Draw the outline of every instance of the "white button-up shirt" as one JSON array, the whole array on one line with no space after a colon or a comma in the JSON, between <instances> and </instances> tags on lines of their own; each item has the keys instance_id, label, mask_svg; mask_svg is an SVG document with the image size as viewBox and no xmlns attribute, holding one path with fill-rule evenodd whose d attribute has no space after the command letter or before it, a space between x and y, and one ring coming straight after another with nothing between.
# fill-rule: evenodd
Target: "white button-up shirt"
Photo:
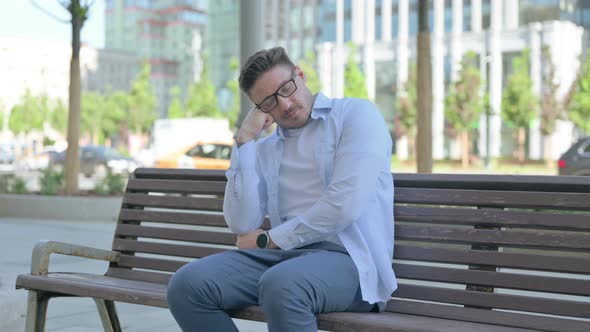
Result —
<instances>
[{"instance_id":1,"label":"white button-up shirt","mask_svg":"<svg viewBox=\"0 0 590 332\"><path fill-rule=\"evenodd\" d=\"M312 121L319 121L312 133L306 133L314 136L315 144L309 147L309 153L313 154L314 166L324 187L322 195L304 213L286 220L281 220L279 209L279 172L284 150L284 136L280 127L270 136L233 148L230 168L226 174L228 180L224 202L224 216L229 227L235 234L245 234L260 227L267 214L271 224L270 237L280 248L288 250L337 237L352 258L358 270L363 300L372 303L388 301L397 284L392 268L394 225L393 220L393 181L391 173L391 139L386 125L380 113L374 105L366 100L349 98L331 99L320 93L316 96L311 115Z\"/></svg>"}]
</instances>

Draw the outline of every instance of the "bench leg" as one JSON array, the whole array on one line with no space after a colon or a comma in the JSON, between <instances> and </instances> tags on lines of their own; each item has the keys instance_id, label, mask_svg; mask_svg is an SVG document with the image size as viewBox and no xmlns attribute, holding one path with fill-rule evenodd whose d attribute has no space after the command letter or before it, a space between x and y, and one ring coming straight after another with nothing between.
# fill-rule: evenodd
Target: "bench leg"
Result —
<instances>
[{"instance_id":1,"label":"bench leg","mask_svg":"<svg viewBox=\"0 0 590 332\"><path fill-rule=\"evenodd\" d=\"M102 323L105 332L122 332L120 325L114 302L106 300L98 299L95 298L95 300Z\"/></svg>"},{"instance_id":2,"label":"bench leg","mask_svg":"<svg viewBox=\"0 0 590 332\"><path fill-rule=\"evenodd\" d=\"M26 332L44 332L45 330L46 315L48 302L50 298L45 293L36 291L28 291L28 299L26 320L25 329Z\"/></svg>"}]
</instances>

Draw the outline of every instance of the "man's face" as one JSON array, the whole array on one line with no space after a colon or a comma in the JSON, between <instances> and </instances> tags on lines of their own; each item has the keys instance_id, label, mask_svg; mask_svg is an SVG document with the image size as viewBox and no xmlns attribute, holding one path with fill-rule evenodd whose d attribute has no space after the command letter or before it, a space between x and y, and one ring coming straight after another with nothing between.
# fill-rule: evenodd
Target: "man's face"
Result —
<instances>
[{"instance_id":1,"label":"man's face","mask_svg":"<svg viewBox=\"0 0 590 332\"><path fill-rule=\"evenodd\" d=\"M272 106L273 102L268 102L276 97L276 105L268 112L279 126L286 129L301 127L306 123L310 115L313 103L313 97L305 84L306 80L305 76L299 67L291 68L284 65L277 65L262 74L255 82L249 93L250 98L259 108L269 104ZM287 97L281 96L291 94ZM296 87L296 91L291 90Z\"/></svg>"}]
</instances>

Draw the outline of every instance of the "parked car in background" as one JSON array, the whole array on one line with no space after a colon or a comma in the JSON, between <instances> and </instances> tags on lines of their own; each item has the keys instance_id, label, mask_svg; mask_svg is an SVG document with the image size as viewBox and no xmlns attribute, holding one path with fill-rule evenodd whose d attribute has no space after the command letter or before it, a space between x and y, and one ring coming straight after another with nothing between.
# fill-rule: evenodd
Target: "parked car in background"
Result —
<instances>
[{"instance_id":1,"label":"parked car in background","mask_svg":"<svg viewBox=\"0 0 590 332\"><path fill-rule=\"evenodd\" d=\"M231 155L232 144L227 142L211 141L213 142L198 142L188 147L162 157L156 159L155 166L159 168L186 168L209 169L220 169L224 170L229 168Z\"/></svg>"},{"instance_id":2,"label":"parked car in background","mask_svg":"<svg viewBox=\"0 0 590 332\"><path fill-rule=\"evenodd\" d=\"M14 154L10 149L10 148L3 146L5 145L0 145L0 172L14 172L15 168L15 158Z\"/></svg>"},{"instance_id":3,"label":"parked car in background","mask_svg":"<svg viewBox=\"0 0 590 332\"><path fill-rule=\"evenodd\" d=\"M127 175L134 171L137 166L136 162L131 158L124 156L116 150L112 148L98 145L86 145L79 148L80 166L80 172L86 176L90 177L96 174L103 176L110 170L114 174L122 174ZM64 167L66 151L62 151L51 163L51 167L59 169Z\"/></svg>"},{"instance_id":4,"label":"parked car in background","mask_svg":"<svg viewBox=\"0 0 590 332\"><path fill-rule=\"evenodd\" d=\"M60 153L64 152L51 146L47 146L49 147L45 147L40 151L35 153L19 161L18 168L25 170L42 170L48 168L50 165L55 164L55 160L61 158Z\"/></svg>"},{"instance_id":5,"label":"parked car in background","mask_svg":"<svg viewBox=\"0 0 590 332\"><path fill-rule=\"evenodd\" d=\"M579 139L559 158L558 163L559 175L583 175L590 176L590 136Z\"/></svg>"}]
</instances>

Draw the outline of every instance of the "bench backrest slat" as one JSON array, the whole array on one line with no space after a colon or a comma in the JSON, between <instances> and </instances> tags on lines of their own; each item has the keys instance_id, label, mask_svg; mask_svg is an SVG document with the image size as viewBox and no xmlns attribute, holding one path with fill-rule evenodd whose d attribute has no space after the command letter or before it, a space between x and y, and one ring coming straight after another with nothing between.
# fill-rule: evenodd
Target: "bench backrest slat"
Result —
<instances>
[{"instance_id":1,"label":"bench backrest slat","mask_svg":"<svg viewBox=\"0 0 590 332\"><path fill-rule=\"evenodd\" d=\"M486 209L485 213L476 208L438 207L412 206L400 205L395 208L396 218L396 222L422 222L427 221L434 224L477 225L485 226L487 225L542 229L569 230L590 230L590 225L587 214L562 213L552 212L521 211L509 210Z\"/></svg>"},{"instance_id":2,"label":"bench backrest slat","mask_svg":"<svg viewBox=\"0 0 590 332\"><path fill-rule=\"evenodd\" d=\"M402 263L395 263L394 269L398 278L459 284L473 284L486 285L501 288L510 288L520 290L567 294L574 295L590 296L590 282L587 280L544 276L540 275L534 276L525 275L517 273L505 272L500 273L480 270L472 270L464 268L456 268L429 266L424 266Z\"/></svg>"},{"instance_id":3,"label":"bench backrest slat","mask_svg":"<svg viewBox=\"0 0 590 332\"><path fill-rule=\"evenodd\" d=\"M394 174L395 190L395 244L393 267L399 278L400 288L393 294L386 310L398 312L538 329L548 331L581 331L590 323L571 319L590 319L590 178L427 174ZM227 230L222 213L225 182L224 172L180 169L140 169L134 173L127 187L112 248L122 253L119 263L112 263L106 275L165 284L175 270L190 261L234 247L236 237ZM264 223L265 228L269 227L268 218Z\"/></svg>"},{"instance_id":4,"label":"bench backrest slat","mask_svg":"<svg viewBox=\"0 0 590 332\"><path fill-rule=\"evenodd\" d=\"M590 274L590 257L587 255L573 255L567 256L554 254L526 252L517 252L474 250L467 248L462 248L427 244L409 244L399 241L395 246L394 256L395 260L405 260L435 263L471 265L487 265L508 268L518 268L526 270L533 270L551 272L575 273L582 274Z\"/></svg>"},{"instance_id":5,"label":"bench backrest slat","mask_svg":"<svg viewBox=\"0 0 590 332\"><path fill-rule=\"evenodd\" d=\"M590 193L561 193L505 191L486 191L454 189L430 189L426 190L419 188L398 188L396 191L396 196L401 196L397 201L398 203L417 204L440 204L444 205L492 207L511 208L526 208L533 209L537 208L562 210L560 209L575 209L586 210L590 209Z\"/></svg>"},{"instance_id":6,"label":"bench backrest slat","mask_svg":"<svg viewBox=\"0 0 590 332\"><path fill-rule=\"evenodd\" d=\"M498 245L516 247L545 248L557 248L565 250L590 250L590 233L586 234L580 234L572 232L560 232L540 230L539 231L503 229L501 230L477 229L462 227L439 225L425 226L427 225L414 225L400 222L395 227L396 235L399 239L406 240L441 242L461 244L486 244L493 243Z\"/></svg>"},{"instance_id":7,"label":"bench backrest slat","mask_svg":"<svg viewBox=\"0 0 590 332\"><path fill-rule=\"evenodd\" d=\"M185 212L159 211L122 208L119 219L124 222L133 221L140 222L138 221L188 225L210 226L223 227L227 227L225 220L222 214L199 211Z\"/></svg>"}]
</instances>

